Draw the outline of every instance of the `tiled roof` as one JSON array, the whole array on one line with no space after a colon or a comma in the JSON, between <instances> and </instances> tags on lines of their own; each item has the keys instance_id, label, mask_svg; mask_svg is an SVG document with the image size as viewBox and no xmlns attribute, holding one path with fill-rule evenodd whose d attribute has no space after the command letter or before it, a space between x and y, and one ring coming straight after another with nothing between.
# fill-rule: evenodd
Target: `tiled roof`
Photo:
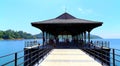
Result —
<instances>
[{"instance_id":1,"label":"tiled roof","mask_svg":"<svg viewBox=\"0 0 120 66\"><path fill-rule=\"evenodd\" d=\"M94 21L82 19L77 18L67 13L65 13L53 19L45 20L43 21L33 22L37 24L39 23L43 23L41 24L46 23L100 23L98 21Z\"/></svg>"}]
</instances>

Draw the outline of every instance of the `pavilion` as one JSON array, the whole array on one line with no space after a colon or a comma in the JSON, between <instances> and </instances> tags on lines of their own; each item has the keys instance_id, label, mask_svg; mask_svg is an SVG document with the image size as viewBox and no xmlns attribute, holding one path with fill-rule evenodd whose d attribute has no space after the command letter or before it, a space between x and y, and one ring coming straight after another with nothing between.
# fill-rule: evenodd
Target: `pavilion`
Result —
<instances>
[{"instance_id":1,"label":"pavilion","mask_svg":"<svg viewBox=\"0 0 120 66\"><path fill-rule=\"evenodd\" d=\"M97 27L102 26L103 22L94 21L82 19L77 18L73 16L68 13L64 12L66 13L64 13L61 15L55 18L47 20L30 23L32 24L32 26L39 28L41 31L42 29L43 35L43 46L44 44L46 39L45 39L47 35L53 35L54 37L58 37L58 35L72 35L72 37L79 36L77 37L82 36L80 39L84 40L86 43L86 39L87 39L89 40L87 41L90 42L90 33L93 29ZM88 38L85 37L87 36L85 35L88 34Z\"/></svg>"}]
</instances>

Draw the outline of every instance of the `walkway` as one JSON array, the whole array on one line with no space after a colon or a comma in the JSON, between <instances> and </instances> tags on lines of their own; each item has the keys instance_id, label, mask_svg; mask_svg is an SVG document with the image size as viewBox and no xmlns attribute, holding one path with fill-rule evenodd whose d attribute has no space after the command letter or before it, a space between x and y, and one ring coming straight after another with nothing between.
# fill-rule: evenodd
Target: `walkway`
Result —
<instances>
[{"instance_id":1,"label":"walkway","mask_svg":"<svg viewBox=\"0 0 120 66\"><path fill-rule=\"evenodd\" d=\"M102 65L88 55L79 49L53 49L49 55L45 58L46 59L42 61L39 66L102 66Z\"/></svg>"}]
</instances>

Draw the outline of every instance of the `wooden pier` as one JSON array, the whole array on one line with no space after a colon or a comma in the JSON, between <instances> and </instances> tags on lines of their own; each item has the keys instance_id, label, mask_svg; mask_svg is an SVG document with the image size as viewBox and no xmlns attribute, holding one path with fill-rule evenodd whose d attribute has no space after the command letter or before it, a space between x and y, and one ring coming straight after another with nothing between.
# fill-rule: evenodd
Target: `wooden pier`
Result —
<instances>
[{"instance_id":1,"label":"wooden pier","mask_svg":"<svg viewBox=\"0 0 120 66\"><path fill-rule=\"evenodd\" d=\"M53 49L50 53L38 66L102 66L101 63L98 62L92 58L84 52L82 50L78 49Z\"/></svg>"},{"instance_id":2,"label":"wooden pier","mask_svg":"<svg viewBox=\"0 0 120 66\"><path fill-rule=\"evenodd\" d=\"M94 54L95 57L101 56L101 57L105 57L101 54L103 53L99 54L96 50L92 50L96 48L97 47L92 46L93 48L91 49L89 45L92 44L91 39L90 41L91 36L90 38L90 33L93 29L97 27L102 26L103 22L93 21L84 19L80 19L75 17L70 14L65 12L66 13L64 13L57 17L53 19L41 21L31 23L32 25L33 26L40 29L41 31L42 29L43 35L43 47L46 47L44 46L49 45L53 47L53 49L51 53L44 59L42 63L39 64L39 66L90 66L88 65L95 66L102 66L101 64L90 57L89 55L85 54L85 52L88 53L89 54L94 55L91 53L98 53L96 54L98 55ZM60 39L64 40L62 42L64 43L60 43ZM80 50L80 49L85 49L83 50L86 51L84 52ZM89 47L91 51L89 53ZM102 51L100 47L100 52ZM108 60L107 60L108 62L110 61ZM88 42L87 40L88 38ZM77 49L78 47L79 49ZM100 59L102 58L98 58Z\"/></svg>"}]
</instances>

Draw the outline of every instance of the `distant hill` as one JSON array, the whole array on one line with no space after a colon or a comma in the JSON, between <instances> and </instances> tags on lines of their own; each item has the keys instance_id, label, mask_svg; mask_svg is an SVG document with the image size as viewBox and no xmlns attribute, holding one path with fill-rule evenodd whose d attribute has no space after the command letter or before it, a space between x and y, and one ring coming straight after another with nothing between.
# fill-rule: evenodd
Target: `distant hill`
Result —
<instances>
[{"instance_id":1,"label":"distant hill","mask_svg":"<svg viewBox=\"0 0 120 66\"><path fill-rule=\"evenodd\" d=\"M102 39L102 37L96 35L92 35L92 33L90 37L92 39ZM42 38L42 33L34 35L36 38ZM88 35L86 35L87 37L88 39Z\"/></svg>"},{"instance_id":2,"label":"distant hill","mask_svg":"<svg viewBox=\"0 0 120 66\"><path fill-rule=\"evenodd\" d=\"M42 38L42 36L43 38L42 33L38 33L40 34L33 35L37 38Z\"/></svg>"},{"instance_id":3,"label":"distant hill","mask_svg":"<svg viewBox=\"0 0 120 66\"><path fill-rule=\"evenodd\" d=\"M102 39L102 37L95 35L91 35L90 38L93 39Z\"/></svg>"}]
</instances>

